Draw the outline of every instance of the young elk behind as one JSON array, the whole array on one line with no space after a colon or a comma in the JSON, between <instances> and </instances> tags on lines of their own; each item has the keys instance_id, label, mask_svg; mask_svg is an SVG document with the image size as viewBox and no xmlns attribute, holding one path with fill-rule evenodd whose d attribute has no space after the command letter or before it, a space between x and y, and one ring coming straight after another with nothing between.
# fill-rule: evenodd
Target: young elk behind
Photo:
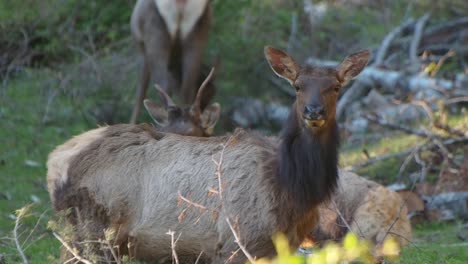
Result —
<instances>
[{"instance_id":1,"label":"young elk behind","mask_svg":"<svg viewBox=\"0 0 468 264\"><path fill-rule=\"evenodd\" d=\"M270 237L277 232L285 233L292 247L297 247L318 221L318 205L330 196L336 185L338 171L337 166L339 140L335 118L336 102L340 88L362 71L368 60L369 52L365 51L349 55L338 68L325 68L301 67L285 52L266 46L265 55L273 71L279 76L289 81L296 90L296 100L281 135L279 145L259 135L238 131L229 137L196 138L158 132L146 125L118 125L91 130L58 147L50 154L48 162L48 187L54 208L59 211L74 207L69 216L69 221L77 227L73 245L79 247L84 239L96 240L104 236L103 230L111 228L118 231L116 236L111 243L124 247L130 244L129 255L137 259L148 260L171 258L171 237L166 233L171 230L178 236L176 250L179 259L194 258L202 252L206 261L213 263L223 263L229 259L234 263L245 263L244 254L232 255L238 250L229 221L245 247L253 256L260 257L272 256L276 253ZM217 166L215 160L222 160L218 177L214 176ZM104 256L107 252L95 247L96 252Z\"/></svg>"},{"instance_id":2,"label":"young elk behind","mask_svg":"<svg viewBox=\"0 0 468 264\"><path fill-rule=\"evenodd\" d=\"M130 23L132 34L139 47L140 51L143 56L143 65L140 86L137 91L136 100L130 122L135 124L148 87L151 77L158 82L167 93L171 94L176 87L181 87L178 92L184 104L189 104L194 100L200 75L201 62L208 38L211 20L211 8L208 0L138 0L132 14ZM179 85L169 70L182 77ZM200 102L203 110L209 100L207 94L206 101ZM211 96L214 95L214 87L211 92Z\"/></svg>"},{"instance_id":3,"label":"young elk behind","mask_svg":"<svg viewBox=\"0 0 468 264\"><path fill-rule=\"evenodd\" d=\"M374 254L379 255L380 247L385 238L392 237L398 242L400 246L405 246L411 241L412 235L411 225L407 213L407 209L403 200L397 193L373 181L368 180L351 172L340 170L339 173L340 177L337 188L330 200L321 204L319 208L320 216L319 224L315 227L310 237L314 243L322 244L329 240L341 240L347 232L351 231L362 238L372 242L375 246Z\"/></svg>"},{"instance_id":4,"label":"young elk behind","mask_svg":"<svg viewBox=\"0 0 468 264\"><path fill-rule=\"evenodd\" d=\"M197 94L194 101L191 106L183 108L176 105L168 94L157 85L156 88L163 102L163 107L148 99L144 99L144 104L147 111L159 128L158 131L173 133L186 136L207 137L212 136L214 127L219 119L221 109L219 103L214 103L208 106L201 112L200 102L205 95L204 94L208 83L211 79L215 70L213 68L198 90Z\"/></svg>"}]
</instances>

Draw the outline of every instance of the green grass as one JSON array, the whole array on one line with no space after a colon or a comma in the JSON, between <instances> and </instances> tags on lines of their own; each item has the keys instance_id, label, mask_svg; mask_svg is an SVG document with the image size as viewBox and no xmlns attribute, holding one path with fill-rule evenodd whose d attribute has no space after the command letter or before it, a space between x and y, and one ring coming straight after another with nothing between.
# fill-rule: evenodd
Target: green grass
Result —
<instances>
[{"instance_id":1,"label":"green grass","mask_svg":"<svg viewBox=\"0 0 468 264\"><path fill-rule=\"evenodd\" d=\"M457 238L457 234L462 231L458 223L449 224L435 223L429 223L431 224L417 225L414 229L414 245L409 246L402 251L401 259L400 263L461 263L466 263L468 256L467 243Z\"/></svg>"},{"instance_id":2,"label":"green grass","mask_svg":"<svg viewBox=\"0 0 468 264\"><path fill-rule=\"evenodd\" d=\"M89 128L80 120L73 116L72 106L64 95L59 95L50 105L50 115L57 119L52 123L44 125L42 121L47 103L47 82L46 73L29 72L24 74L18 79L12 82L2 90L3 94L0 98L1 125L0 134L0 158L1 162L0 169L0 192L10 199L0 199L0 236L11 236L14 224L12 217L17 209L33 202L31 196L36 195L40 200L32 209L31 215L23 225L22 230L32 229L39 215L46 211L46 217L40 223L34 237L44 234L44 237L31 245L25 252L31 259L31 263L48 263L47 259L49 255L57 256L59 244L46 229L47 220L52 214L46 187L46 171L45 164L48 154L56 145L61 143L66 139ZM7 256L16 252L10 243L5 246ZM37 162L37 166L32 167L25 164L27 160ZM11 261L19 261L17 257L11 257Z\"/></svg>"}]
</instances>

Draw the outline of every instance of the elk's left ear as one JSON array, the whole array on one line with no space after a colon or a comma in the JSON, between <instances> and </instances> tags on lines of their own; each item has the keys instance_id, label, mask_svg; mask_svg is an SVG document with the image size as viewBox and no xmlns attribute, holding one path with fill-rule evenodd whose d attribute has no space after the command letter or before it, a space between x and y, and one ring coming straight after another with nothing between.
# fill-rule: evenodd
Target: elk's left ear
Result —
<instances>
[{"instance_id":1,"label":"elk's left ear","mask_svg":"<svg viewBox=\"0 0 468 264\"><path fill-rule=\"evenodd\" d=\"M292 86L299 73L300 68L291 56L284 52L278 49L268 46L264 46L264 52L265 56L272 70L280 77L286 79Z\"/></svg>"},{"instance_id":2,"label":"elk's left ear","mask_svg":"<svg viewBox=\"0 0 468 264\"><path fill-rule=\"evenodd\" d=\"M364 69L368 62L370 55L369 50L364 50L347 56L344 60L338 67L338 75L344 86L348 82L354 78Z\"/></svg>"},{"instance_id":3,"label":"elk's left ear","mask_svg":"<svg viewBox=\"0 0 468 264\"><path fill-rule=\"evenodd\" d=\"M168 123L168 112L162 107L158 105L154 102L148 99L144 99L144 105L148 113L154 121L158 126L163 127L167 125Z\"/></svg>"},{"instance_id":4,"label":"elk's left ear","mask_svg":"<svg viewBox=\"0 0 468 264\"><path fill-rule=\"evenodd\" d=\"M218 103L214 103L204 108L203 112L200 117L202 127L204 128L206 134L211 135L212 135L214 127L218 121L220 116L220 104Z\"/></svg>"}]
</instances>

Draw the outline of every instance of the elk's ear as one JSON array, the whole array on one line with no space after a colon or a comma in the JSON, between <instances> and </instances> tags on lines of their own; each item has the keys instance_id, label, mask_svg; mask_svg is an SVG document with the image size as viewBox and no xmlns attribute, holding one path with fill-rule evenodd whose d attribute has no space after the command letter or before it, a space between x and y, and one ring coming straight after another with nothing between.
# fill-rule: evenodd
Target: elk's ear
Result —
<instances>
[{"instance_id":1,"label":"elk's ear","mask_svg":"<svg viewBox=\"0 0 468 264\"><path fill-rule=\"evenodd\" d=\"M338 67L338 75L344 86L348 82L354 78L364 69L368 62L370 55L369 50L364 50L347 56L344 60Z\"/></svg>"},{"instance_id":2,"label":"elk's ear","mask_svg":"<svg viewBox=\"0 0 468 264\"><path fill-rule=\"evenodd\" d=\"M268 46L264 46L264 52L265 56L272 70L280 77L285 79L292 85L296 79L299 73L300 68L291 56L284 52L278 49Z\"/></svg>"},{"instance_id":3,"label":"elk's ear","mask_svg":"<svg viewBox=\"0 0 468 264\"><path fill-rule=\"evenodd\" d=\"M212 135L214 127L218 121L220 116L221 109L220 108L220 104L218 103L214 103L204 108L203 112L200 117L201 123L201 125L204 129L206 134L211 135Z\"/></svg>"},{"instance_id":4,"label":"elk's ear","mask_svg":"<svg viewBox=\"0 0 468 264\"><path fill-rule=\"evenodd\" d=\"M168 113L165 108L162 107L158 105L154 102L148 99L144 99L144 105L148 113L157 125L163 127L167 125L169 121L168 120Z\"/></svg>"}]
</instances>

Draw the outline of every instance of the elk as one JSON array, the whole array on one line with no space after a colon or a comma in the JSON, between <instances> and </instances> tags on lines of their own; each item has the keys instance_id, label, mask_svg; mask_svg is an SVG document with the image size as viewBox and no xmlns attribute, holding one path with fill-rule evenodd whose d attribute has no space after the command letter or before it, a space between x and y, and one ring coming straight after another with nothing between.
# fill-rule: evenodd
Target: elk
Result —
<instances>
[{"instance_id":1,"label":"elk","mask_svg":"<svg viewBox=\"0 0 468 264\"><path fill-rule=\"evenodd\" d=\"M181 107L177 106L169 95L157 85L155 86L158 93L162 100L163 106L161 106L149 99L144 99L144 105L147 111L157 126L159 131L173 133L181 135L200 137L207 137L212 136L214 127L219 119L220 113L220 107L219 103L214 103L208 106L202 111L201 110L200 104L207 86L212 77L215 69L213 68L198 90L197 94L194 101L190 107Z\"/></svg>"},{"instance_id":2,"label":"elk","mask_svg":"<svg viewBox=\"0 0 468 264\"><path fill-rule=\"evenodd\" d=\"M311 233L309 239L314 243L320 245L329 240L339 241L344 238L345 234L350 231L371 242L376 246L374 252L378 256L380 247L384 239L393 236L400 246L405 246L411 241L412 231L407 208L399 194L375 182L348 171L339 170L339 178L336 191L331 195L330 200L323 203L319 206L320 217L319 222ZM182 110L179 106L180 117L163 122L160 120L167 119L168 114L160 114L166 111L151 102L152 106L148 106L146 98L145 106L150 114L163 131L181 135L203 137L212 135L204 129L205 125L199 123L198 119L191 117L189 107ZM166 110L174 104L170 97L158 88L160 95L164 100ZM219 116L219 104L214 103L212 107L216 108L214 121L210 127L211 132ZM202 96L203 86L199 90L197 96ZM277 137L270 137L273 143L278 141Z\"/></svg>"},{"instance_id":3,"label":"elk","mask_svg":"<svg viewBox=\"0 0 468 264\"><path fill-rule=\"evenodd\" d=\"M70 223L83 232L75 232L74 245L79 246L85 232L90 240L104 237L104 229L111 228L118 231L112 243L116 245L131 245L128 254L137 259L148 260L171 258L171 237L166 234L171 229L178 237L176 250L179 258L192 258L202 252L208 263L222 263L228 259L234 263L245 263L245 256L241 254L232 255L238 248L228 221L232 222L242 243L254 257L267 257L276 254L270 237L277 232L282 232L287 236L292 247L298 247L307 234L316 224L319 218L318 205L329 197L336 187L339 138L335 116L337 98L341 87L360 73L366 65L369 58L369 51L363 51L349 55L337 68L300 67L288 53L271 47L265 47L265 56L273 72L290 83L296 90L296 99L292 106L291 113L282 130L278 145L267 138L241 130L236 131L232 136L204 138L182 136L158 131L147 125L117 125L99 128L84 133L59 146L49 155L47 176L49 193L55 210L62 211L72 208L68 217ZM215 157L219 158L219 178L213 176L217 166ZM194 202L178 204L184 198ZM95 250L102 255L107 255L102 249Z\"/></svg>"},{"instance_id":4,"label":"elk","mask_svg":"<svg viewBox=\"0 0 468 264\"><path fill-rule=\"evenodd\" d=\"M184 104L190 104L194 100L199 81L202 55L207 43L211 20L211 8L208 0L138 0L132 13L130 24L133 37L136 42L143 57L143 64L140 85L137 91L135 105L131 117L130 123L135 123L139 114L151 78L158 81L164 91L171 95L175 87L179 87L178 92ZM181 78L180 86L171 73L171 71ZM203 110L210 98L207 95L206 101L200 102ZM213 89L211 96L215 94Z\"/></svg>"},{"instance_id":5,"label":"elk","mask_svg":"<svg viewBox=\"0 0 468 264\"><path fill-rule=\"evenodd\" d=\"M319 206L320 218L319 222L312 232L310 238L314 243L321 244L326 241L331 240L341 240L349 230L362 238L372 242L375 246L374 251L374 255L379 255L380 246L386 237L394 237L400 246L405 246L411 241L412 235L412 231L405 202L397 193L373 181L365 179L349 171L339 170L339 179L337 188L330 200L323 203Z\"/></svg>"}]
</instances>

